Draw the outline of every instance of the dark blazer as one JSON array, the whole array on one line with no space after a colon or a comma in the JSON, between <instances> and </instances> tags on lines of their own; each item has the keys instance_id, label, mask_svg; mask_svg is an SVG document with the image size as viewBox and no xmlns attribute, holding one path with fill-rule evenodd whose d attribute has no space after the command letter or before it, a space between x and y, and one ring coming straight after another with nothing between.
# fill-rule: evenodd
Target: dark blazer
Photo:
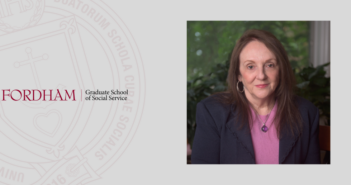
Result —
<instances>
[{"instance_id":1,"label":"dark blazer","mask_svg":"<svg viewBox=\"0 0 351 185\"><path fill-rule=\"evenodd\" d=\"M196 121L197 125L193 144L191 160L191 164L255 164L255 155L249 128L251 128L246 124L245 128L239 129L240 123L234 121L237 115L235 111L235 104L227 105L221 104L214 96L210 96L197 104L197 108ZM282 137L279 141L279 164L320 164L320 155L318 135L319 133L319 111L312 103L301 97L296 97L296 101L303 120L303 133L299 136L292 137L289 130L282 130Z\"/></svg>"}]
</instances>

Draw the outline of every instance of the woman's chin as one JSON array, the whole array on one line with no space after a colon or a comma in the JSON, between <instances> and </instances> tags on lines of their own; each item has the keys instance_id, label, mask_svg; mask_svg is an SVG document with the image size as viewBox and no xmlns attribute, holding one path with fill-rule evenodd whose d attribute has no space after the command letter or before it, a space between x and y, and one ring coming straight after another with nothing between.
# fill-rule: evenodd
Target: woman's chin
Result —
<instances>
[{"instance_id":1,"label":"woman's chin","mask_svg":"<svg viewBox=\"0 0 351 185\"><path fill-rule=\"evenodd\" d=\"M270 97L271 97L271 93L258 93L260 94L255 94L252 96L257 98L255 99L263 99L261 100L266 99Z\"/></svg>"}]
</instances>

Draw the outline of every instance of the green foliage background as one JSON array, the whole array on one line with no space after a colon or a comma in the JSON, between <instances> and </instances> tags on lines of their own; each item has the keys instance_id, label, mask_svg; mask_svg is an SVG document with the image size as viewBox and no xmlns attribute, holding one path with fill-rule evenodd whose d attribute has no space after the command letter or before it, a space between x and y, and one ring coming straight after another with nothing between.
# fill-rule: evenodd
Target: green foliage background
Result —
<instances>
[{"instance_id":1,"label":"green foliage background","mask_svg":"<svg viewBox=\"0 0 351 185\"><path fill-rule=\"evenodd\" d=\"M217 64L223 64L228 58L228 56L232 51L236 42L245 31L249 29L259 29L268 31L272 33L280 40L287 51L288 52L290 61L293 62L294 67L301 69L308 66L309 50L308 40L309 32L309 22L305 21L187 21L187 74L188 80L193 79L197 76L209 73L211 68Z\"/></svg>"},{"instance_id":2,"label":"green foliage background","mask_svg":"<svg viewBox=\"0 0 351 185\"><path fill-rule=\"evenodd\" d=\"M249 29L259 29L268 31L274 34L282 43L288 53L289 58L297 79L298 84L296 88L296 93L314 103L320 110L320 117L325 120L326 124L330 126L330 78L325 77L325 72L323 68L329 64L314 68L309 63L309 22L305 21L209 21L188 21L187 26L187 121L187 134L188 140L191 144L193 138L196 126L195 118L196 112L196 104L203 99L216 92L224 91L226 88L226 78L229 65L229 58L236 42L245 31Z\"/></svg>"}]
</instances>

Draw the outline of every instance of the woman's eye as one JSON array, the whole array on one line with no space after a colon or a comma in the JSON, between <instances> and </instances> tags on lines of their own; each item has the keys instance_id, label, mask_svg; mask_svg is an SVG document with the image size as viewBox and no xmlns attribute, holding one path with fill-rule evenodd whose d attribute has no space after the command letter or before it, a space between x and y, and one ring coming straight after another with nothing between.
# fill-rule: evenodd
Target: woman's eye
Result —
<instances>
[{"instance_id":1,"label":"woman's eye","mask_svg":"<svg viewBox=\"0 0 351 185\"><path fill-rule=\"evenodd\" d=\"M268 64L267 66L271 68L272 67L274 67L274 64Z\"/></svg>"},{"instance_id":2,"label":"woman's eye","mask_svg":"<svg viewBox=\"0 0 351 185\"><path fill-rule=\"evenodd\" d=\"M248 66L248 69L253 69L253 66Z\"/></svg>"}]
</instances>

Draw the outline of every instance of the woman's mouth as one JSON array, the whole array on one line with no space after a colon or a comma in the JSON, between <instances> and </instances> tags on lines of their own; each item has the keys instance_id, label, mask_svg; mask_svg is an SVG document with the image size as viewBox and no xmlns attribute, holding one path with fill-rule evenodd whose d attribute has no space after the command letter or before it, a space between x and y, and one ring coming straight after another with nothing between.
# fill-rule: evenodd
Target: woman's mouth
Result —
<instances>
[{"instance_id":1,"label":"woman's mouth","mask_svg":"<svg viewBox=\"0 0 351 185\"><path fill-rule=\"evenodd\" d=\"M268 84L258 84L260 85L255 85L256 87L261 88L266 88L264 87L268 86Z\"/></svg>"}]
</instances>

